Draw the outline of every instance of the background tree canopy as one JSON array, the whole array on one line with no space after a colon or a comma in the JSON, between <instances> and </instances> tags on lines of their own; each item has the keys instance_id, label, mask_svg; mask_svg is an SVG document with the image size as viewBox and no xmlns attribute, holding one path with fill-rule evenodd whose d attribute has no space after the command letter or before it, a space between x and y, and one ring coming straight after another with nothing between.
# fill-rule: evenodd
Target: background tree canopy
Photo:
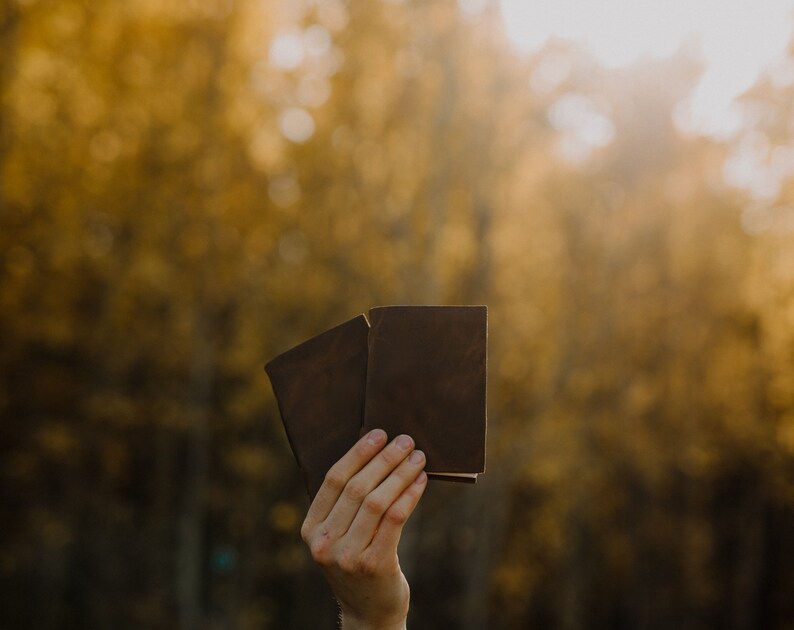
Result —
<instances>
[{"instance_id":1,"label":"background tree canopy","mask_svg":"<svg viewBox=\"0 0 794 630\"><path fill-rule=\"evenodd\" d=\"M0 548L0 626L10 628L334 628L336 605L297 534L308 504L261 365L277 353L376 304L489 304L490 321L488 472L474 488L432 483L404 538L400 554L412 587L412 628L794 628L794 152L794 81L764 76L742 97L743 127L726 141L681 134L674 124L677 105L692 91L701 68L688 52L608 70L575 45L552 40L539 52L521 57L508 45L496 3L357 0L126 0L6 0L0 8ZM750 155L778 179L761 193L725 183Z\"/></svg>"}]
</instances>

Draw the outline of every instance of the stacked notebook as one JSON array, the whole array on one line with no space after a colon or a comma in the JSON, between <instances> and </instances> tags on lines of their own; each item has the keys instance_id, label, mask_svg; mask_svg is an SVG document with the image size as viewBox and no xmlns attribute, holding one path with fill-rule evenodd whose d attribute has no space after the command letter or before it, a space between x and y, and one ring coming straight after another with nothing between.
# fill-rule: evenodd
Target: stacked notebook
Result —
<instances>
[{"instance_id":1,"label":"stacked notebook","mask_svg":"<svg viewBox=\"0 0 794 630\"><path fill-rule=\"evenodd\" d=\"M311 498L319 489L328 470L365 433L374 428L385 429L390 439L404 432L414 438L417 447L426 453L426 472L430 478L472 482L485 470L487 310L486 306L391 306L371 308L368 319L362 314L279 355L265 366L273 388L287 435Z\"/></svg>"}]
</instances>

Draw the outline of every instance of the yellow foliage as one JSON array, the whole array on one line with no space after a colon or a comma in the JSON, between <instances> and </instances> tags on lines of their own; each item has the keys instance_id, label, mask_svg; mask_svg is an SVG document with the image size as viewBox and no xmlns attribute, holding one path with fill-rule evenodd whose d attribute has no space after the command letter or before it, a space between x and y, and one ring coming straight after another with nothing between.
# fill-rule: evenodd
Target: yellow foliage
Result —
<instances>
[{"instance_id":1,"label":"yellow foliage","mask_svg":"<svg viewBox=\"0 0 794 630\"><path fill-rule=\"evenodd\" d=\"M461 628L465 612L488 607L486 627L653 627L677 627L683 618L720 628L730 619L760 619L751 602L784 600L794 587L791 565L768 555L790 547L794 445L794 185L785 177L776 199L757 199L721 179L726 159L749 138L768 144L767 167L783 172L793 139L791 87L762 80L750 95L763 116L748 116L737 138L725 142L679 136L671 121L696 79L686 53L619 71L598 67L585 51L554 41L535 56L520 57L505 43L496 5L476 2L285 1L16 2L0 12L4 44L0 67L0 470L10 498L4 502L0 574L35 586L50 605L30 626L126 623L135 626L319 627L323 610L303 603L325 601L307 575L309 563L297 535L306 500L262 367L267 358L374 305L396 303L489 304L489 470L475 488L430 489L403 556L423 587L440 590L437 617L418 609L418 623ZM591 107L615 129L614 139L575 159L557 116L561 101ZM206 558L217 548L237 550L239 564L214 575ZM567 68L553 86L542 80L551 62ZM207 613L191 625L189 612Z\"/></svg>"}]
</instances>

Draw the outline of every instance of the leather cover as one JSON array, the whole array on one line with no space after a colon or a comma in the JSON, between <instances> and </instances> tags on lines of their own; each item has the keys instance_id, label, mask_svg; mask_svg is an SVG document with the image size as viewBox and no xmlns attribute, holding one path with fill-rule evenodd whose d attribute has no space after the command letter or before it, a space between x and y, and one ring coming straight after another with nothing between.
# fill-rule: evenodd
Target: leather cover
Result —
<instances>
[{"instance_id":1,"label":"leather cover","mask_svg":"<svg viewBox=\"0 0 794 630\"><path fill-rule=\"evenodd\" d=\"M380 427L391 437L404 433L410 434L427 457L426 472L432 477L445 473L483 473L485 467L487 348L487 306L388 306L374 308L369 311L370 326L364 425L364 431ZM449 480L466 481L465 478L448 477Z\"/></svg>"},{"instance_id":2,"label":"leather cover","mask_svg":"<svg viewBox=\"0 0 794 630\"><path fill-rule=\"evenodd\" d=\"M303 476L310 497L314 497L319 489L329 468L344 455L359 438L362 424L367 368L367 347L369 327L363 314L314 337L271 360L265 367L275 394L288 439Z\"/></svg>"}]
</instances>

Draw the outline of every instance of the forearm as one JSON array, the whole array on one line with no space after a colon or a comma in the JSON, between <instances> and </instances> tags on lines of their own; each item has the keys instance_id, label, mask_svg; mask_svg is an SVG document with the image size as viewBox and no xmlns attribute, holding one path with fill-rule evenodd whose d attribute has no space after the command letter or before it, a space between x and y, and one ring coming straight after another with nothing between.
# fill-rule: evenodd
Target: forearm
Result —
<instances>
[{"instance_id":1,"label":"forearm","mask_svg":"<svg viewBox=\"0 0 794 630\"><path fill-rule=\"evenodd\" d=\"M349 616L342 614L340 616L340 626L341 630L406 630L406 617L400 620L396 620L391 623L370 623L357 620Z\"/></svg>"},{"instance_id":2,"label":"forearm","mask_svg":"<svg viewBox=\"0 0 794 630\"><path fill-rule=\"evenodd\" d=\"M339 614L340 630L406 630L407 618L409 606L410 590L406 581L403 589L405 598L403 606L395 610L382 605L369 606L348 603L337 595L337 599ZM373 602L369 595L365 595L365 600L371 603ZM374 592L376 593L380 590L376 588Z\"/></svg>"}]
</instances>

